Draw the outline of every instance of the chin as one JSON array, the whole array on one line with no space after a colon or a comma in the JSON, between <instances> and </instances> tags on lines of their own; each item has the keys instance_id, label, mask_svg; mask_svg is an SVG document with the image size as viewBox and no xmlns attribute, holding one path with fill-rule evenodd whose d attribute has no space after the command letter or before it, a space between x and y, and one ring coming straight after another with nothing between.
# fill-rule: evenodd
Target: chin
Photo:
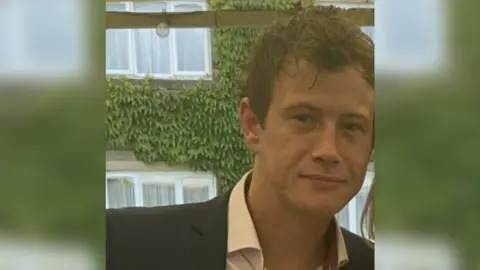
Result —
<instances>
[{"instance_id":1,"label":"chin","mask_svg":"<svg viewBox=\"0 0 480 270\"><path fill-rule=\"evenodd\" d=\"M341 211L346 204L345 199L342 192L319 192L315 190L310 189L304 190L298 190L289 194L285 194L284 200L285 198L288 204L299 211L311 214L317 215L319 214L327 216L332 216L336 214Z\"/></svg>"},{"instance_id":2,"label":"chin","mask_svg":"<svg viewBox=\"0 0 480 270\"><path fill-rule=\"evenodd\" d=\"M311 207L311 210L316 213L321 213L327 215L332 216L338 213L341 209L340 207L340 209L336 206L331 205L327 205L321 204L323 205L315 205Z\"/></svg>"},{"instance_id":3,"label":"chin","mask_svg":"<svg viewBox=\"0 0 480 270\"><path fill-rule=\"evenodd\" d=\"M341 205L329 202L324 200L320 201L316 200L318 201L304 201L300 203L299 204L299 208L301 208L305 211L311 213L315 215L321 214L327 216L333 216L338 213L342 209Z\"/></svg>"},{"instance_id":4,"label":"chin","mask_svg":"<svg viewBox=\"0 0 480 270\"><path fill-rule=\"evenodd\" d=\"M324 193L319 196L319 194L310 194L302 196L297 197L298 204L302 206L305 210L309 210L316 213L324 213L329 215L333 215L337 213L342 210L345 204L343 200L339 198L338 194L326 194Z\"/></svg>"}]
</instances>

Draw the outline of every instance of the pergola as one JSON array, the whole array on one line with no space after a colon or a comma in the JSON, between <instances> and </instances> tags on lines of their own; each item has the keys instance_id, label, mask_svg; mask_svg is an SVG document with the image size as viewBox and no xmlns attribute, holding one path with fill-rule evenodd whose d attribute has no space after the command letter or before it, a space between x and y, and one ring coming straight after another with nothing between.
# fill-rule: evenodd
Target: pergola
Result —
<instances>
[{"instance_id":1,"label":"pergola","mask_svg":"<svg viewBox=\"0 0 480 270\"><path fill-rule=\"evenodd\" d=\"M216 11L178 12L144 13L128 12L107 12L107 29L120 29L131 28L135 29L142 28L156 28L160 25L175 28L211 28L234 27L261 27L269 24L279 18L288 17L292 11L250 11L228 10L220 10ZM374 8L352 8L344 11L360 25L365 26L374 26ZM373 4L373 0L356 0L338 1L333 0L325 3L334 4ZM299 1L292 0L298 8L307 7L314 4L315 0L303 0ZM149 2L149 0L131 0L128 2ZM105 0L108 2L119 2L117 1ZM316 1L322 3L326 1Z\"/></svg>"}]
</instances>

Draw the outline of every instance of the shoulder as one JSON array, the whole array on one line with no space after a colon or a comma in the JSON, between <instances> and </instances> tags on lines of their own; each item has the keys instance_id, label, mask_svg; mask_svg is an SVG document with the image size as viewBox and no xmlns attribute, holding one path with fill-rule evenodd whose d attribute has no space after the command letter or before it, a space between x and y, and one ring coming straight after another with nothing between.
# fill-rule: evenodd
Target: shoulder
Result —
<instances>
[{"instance_id":1,"label":"shoulder","mask_svg":"<svg viewBox=\"0 0 480 270\"><path fill-rule=\"evenodd\" d=\"M224 204L223 196L220 196L205 202L189 204L154 207L137 207L117 209L107 209L106 215L107 238L119 241L125 240L132 241L137 241L141 239L148 241L155 237L170 238L174 236L183 235L186 229L190 229L193 222L220 215L222 213L218 211Z\"/></svg>"},{"instance_id":2,"label":"shoulder","mask_svg":"<svg viewBox=\"0 0 480 270\"><path fill-rule=\"evenodd\" d=\"M347 230L342 228L342 232L347 248L349 259L349 263L347 264L355 265L355 269L374 269L374 243L362 237Z\"/></svg>"},{"instance_id":3,"label":"shoulder","mask_svg":"<svg viewBox=\"0 0 480 270\"><path fill-rule=\"evenodd\" d=\"M137 207L117 209L108 209L106 213L107 231L110 235L114 234L129 235L136 234L137 236L152 231L160 232L174 231L180 229L183 225L188 223L190 213L193 213L197 210L202 208L204 203L198 203L196 204L189 204L168 206L152 207Z\"/></svg>"},{"instance_id":4,"label":"shoulder","mask_svg":"<svg viewBox=\"0 0 480 270\"><path fill-rule=\"evenodd\" d=\"M146 246L153 245L157 240L170 241L171 235L177 235L183 231L188 220L186 214L189 210L189 206L180 206L150 207L140 207L116 209L108 209L106 212L107 249L129 249L137 244Z\"/></svg>"},{"instance_id":5,"label":"shoulder","mask_svg":"<svg viewBox=\"0 0 480 270\"><path fill-rule=\"evenodd\" d=\"M184 249L191 228L190 223L191 216L199 210L205 207L208 203L204 203L157 207L141 207L117 209L110 209L106 211L106 265L108 270L147 269L162 269L166 267L170 269L181 269L184 258Z\"/></svg>"},{"instance_id":6,"label":"shoulder","mask_svg":"<svg viewBox=\"0 0 480 270\"><path fill-rule=\"evenodd\" d=\"M181 218L185 213L192 206L186 205L176 205L172 206L148 207L137 207L114 209L106 209L107 225L114 227L119 226L123 227L126 225L142 226L150 224L152 222L156 223L159 222L163 223L168 220Z\"/></svg>"}]
</instances>

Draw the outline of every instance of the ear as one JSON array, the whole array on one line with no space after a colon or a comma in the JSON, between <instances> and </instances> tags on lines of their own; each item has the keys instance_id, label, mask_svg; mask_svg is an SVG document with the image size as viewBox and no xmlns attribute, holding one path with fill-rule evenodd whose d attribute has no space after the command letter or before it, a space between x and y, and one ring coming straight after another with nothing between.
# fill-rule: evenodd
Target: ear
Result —
<instances>
[{"instance_id":1,"label":"ear","mask_svg":"<svg viewBox=\"0 0 480 270\"><path fill-rule=\"evenodd\" d=\"M260 136L262 131L261 125L257 118L251 109L248 98L243 98L240 103L240 121L242 133L246 143L249 148L252 152L257 153L259 149L260 140Z\"/></svg>"}]
</instances>

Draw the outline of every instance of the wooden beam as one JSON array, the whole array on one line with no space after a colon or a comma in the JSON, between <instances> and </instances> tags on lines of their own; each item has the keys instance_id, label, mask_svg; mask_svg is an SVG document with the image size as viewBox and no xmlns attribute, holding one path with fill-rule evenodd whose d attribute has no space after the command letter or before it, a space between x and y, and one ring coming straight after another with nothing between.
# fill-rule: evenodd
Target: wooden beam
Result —
<instances>
[{"instance_id":1,"label":"wooden beam","mask_svg":"<svg viewBox=\"0 0 480 270\"><path fill-rule=\"evenodd\" d=\"M238 11L236 10L228 11L209 11L187 12L178 13L174 12L156 13L113 12L107 12L107 29L125 29L132 28L136 29L143 28L155 28L161 23L166 23L172 28L212 28L235 27L263 27L273 22L274 20L291 16L292 13L287 11ZM349 9L343 11L360 25L365 26L374 26L374 9Z\"/></svg>"}]
</instances>

